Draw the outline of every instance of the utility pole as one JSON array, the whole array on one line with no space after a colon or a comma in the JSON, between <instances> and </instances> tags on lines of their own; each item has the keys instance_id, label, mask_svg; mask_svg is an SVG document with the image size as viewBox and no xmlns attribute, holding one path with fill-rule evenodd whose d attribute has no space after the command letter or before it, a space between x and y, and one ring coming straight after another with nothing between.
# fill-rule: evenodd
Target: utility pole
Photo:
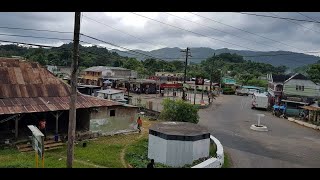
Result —
<instances>
[{"instance_id":1,"label":"utility pole","mask_svg":"<svg viewBox=\"0 0 320 180\"><path fill-rule=\"evenodd\" d=\"M75 133L76 123L76 111L77 91L77 78L78 66L79 50L79 46L80 26L80 20L81 12L75 12L74 36L74 40L73 45L74 45L73 50L73 58L71 66L71 86L70 103L69 118L68 135L68 139L67 160L67 168L73 168L74 150Z\"/></svg>"},{"instance_id":2,"label":"utility pole","mask_svg":"<svg viewBox=\"0 0 320 180\"><path fill-rule=\"evenodd\" d=\"M212 91L212 80L213 72L213 68L215 57L215 52L213 56L213 61L211 65L210 81L210 87L209 100L209 104L210 102L210 98Z\"/></svg>"},{"instance_id":3,"label":"utility pole","mask_svg":"<svg viewBox=\"0 0 320 180\"><path fill-rule=\"evenodd\" d=\"M190 47L189 49L188 46L186 50L181 50L181 52L185 52L186 54L185 64L184 75L184 85L186 82L186 75L187 69L188 57L192 57L191 54L189 54ZM184 87L183 89L183 95L182 99L185 100L186 100Z\"/></svg>"}]
</instances>

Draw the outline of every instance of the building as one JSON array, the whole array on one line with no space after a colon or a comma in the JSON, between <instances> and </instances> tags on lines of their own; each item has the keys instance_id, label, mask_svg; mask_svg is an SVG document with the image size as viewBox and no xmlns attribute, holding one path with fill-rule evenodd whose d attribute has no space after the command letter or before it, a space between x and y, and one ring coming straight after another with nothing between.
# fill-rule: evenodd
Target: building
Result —
<instances>
[{"instance_id":1,"label":"building","mask_svg":"<svg viewBox=\"0 0 320 180\"><path fill-rule=\"evenodd\" d=\"M44 118L47 120L47 130L48 134L66 134L68 129L70 94L70 86L60 79L56 77L45 68L41 67L38 63L16 59L4 58L0 58L0 138L10 139L25 138L29 136L30 132L26 125L38 125L39 119ZM85 95L78 93L76 106L77 110L76 123L77 121L76 131L90 131L94 132L99 131L105 133L114 133L122 130L133 129L137 108L113 101L107 100Z\"/></svg>"},{"instance_id":2,"label":"building","mask_svg":"<svg viewBox=\"0 0 320 180\"><path fill-rule=\"evenodd\" d=\"M267 90L269 94L269 105L272 106L281 102L281 99L283 95L283 86L285 81L291 77L291 75L281 75L271 74L267 74L268 85L268 89Z\"/></svg>"},{"instance_id":3,"label":"building","mask_svg":"<svg viewBox=\"0 0 320 180\"><path fill-rule=\"evenodd\" d=\"M184 73L180 73L168 72L155 72L155 76L161 77L159 76L173 77L184 77Z\"/></svg>"},{"instance_id":4,"label":"building","mask_svg":"<svg viewBox=\"0 0 320 180\"><path fill-rule=\"evenodd\" d=\"M137 73L136 72L129 69L127 69L119 67L114 67L98 66L94 66L96 67L91 67L84 70L84 75L81 76L81 83L87 84L88 85L92 85L103 86L103 82L107 79L114 78L135 78L137 77Z\"/></svg>"},{"instance_id":5,"label":"building","mask_svg":"<svg viewBox=\"0 0 320 180\"><path fill-rule=\"evenodd\" d=\"M315 83L309 79L305 76L299 73L297 73L295 74L286 80L284 81L283 90L285 96L294 97L300 97L306 99L316 99L320 97L320 86Z\"/></svg>"},{"instance_id":6,"label":"building","mask_svg":"<svg viewBox=\"0 0 320 180\"><path fill-rule=\"evenodd\" d=\"M94 85L78 84L77 88L79 92L83 94L92 96L96 96L99 94L96 92L102 89L102 87Z\"/></svg>"},{"instance_id":7,"label":"building","mask_svg":"<svg viewBox=\"0 0 320 180\"><path fill-rule=\"evenodd\" d=\"M124 99L124 92L123 90L111 89L105 89L107 90L103 90L97 91L97 97L104 98L102 99L107 99L119 102L126 103L127 103L127 100Z\"/></svg>"},{"instance_id":8,"label":"building","mask_svg":"<svg viewBox=\"0 0 320 180\"><path fill-rule=\"evenodd\" d=\"M155 75L154 76L150 76L149 79L155 80L157 81L161 80L160 81L164 82L171 81L169 82L175 81L175 82L179 81L183 81L184 77L184 73L180 73L166 72L155 72Z\"/></svg>"}]
</instances>

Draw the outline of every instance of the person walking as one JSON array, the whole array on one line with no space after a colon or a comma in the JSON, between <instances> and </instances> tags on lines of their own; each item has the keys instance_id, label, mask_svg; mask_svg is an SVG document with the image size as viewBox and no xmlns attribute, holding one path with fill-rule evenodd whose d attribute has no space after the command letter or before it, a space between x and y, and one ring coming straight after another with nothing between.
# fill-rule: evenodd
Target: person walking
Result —
<instances>
[{"instance_id":1,"label":"person walking","mask_svg":"<svg viewBox=\"0 0 320 180\"><path fill-rule=\"evenodd\" d=\"M137 124L138 124L137 128L139 129L139 133L141 133L142 121L140 117L140 115L137 120Z\"/></svg>"}]
</instances>

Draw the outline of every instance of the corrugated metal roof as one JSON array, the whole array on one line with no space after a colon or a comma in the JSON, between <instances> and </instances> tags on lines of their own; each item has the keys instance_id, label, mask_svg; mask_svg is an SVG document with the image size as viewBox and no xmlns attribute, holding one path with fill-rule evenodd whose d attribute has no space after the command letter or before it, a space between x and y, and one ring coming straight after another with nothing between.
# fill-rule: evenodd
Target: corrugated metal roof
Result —
<instances>
[{"instance_id":1,"label":"corrugated metal roof","mask_svg":"<svg viewBox=\"0 0 320 180\"><path fill-rule=\"evenodd\" d=\"M36 63L24 61L18 59L0 58L0 114L10 114L23 113L40 112L64 110L69 110L70 94L70 86L56 77L45 68ZM114 101L88 96L78 93L76 108L84 108L108 106L122 105L119 103Z\"/></svg>"},{"instance_id":2,"label":"corrugated metal roof","mask_svg":"<svg viewBox=\"0 0 320 180\"><path fill-rule=\"evenodd\" d=\"M119 70L132 71L129 69L119 67L115 67L101 66L93 66L95 67L91 67L84 70L85 71L101 72L107 70Z\"/></svg>"}]
</instances>

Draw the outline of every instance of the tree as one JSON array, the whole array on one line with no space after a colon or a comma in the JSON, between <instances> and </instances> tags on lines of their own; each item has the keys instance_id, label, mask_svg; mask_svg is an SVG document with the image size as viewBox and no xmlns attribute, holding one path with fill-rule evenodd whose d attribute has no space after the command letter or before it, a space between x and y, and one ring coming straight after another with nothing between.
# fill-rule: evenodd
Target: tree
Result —
<instances>
[{"instance_id":1,"label":"tree","mask_svg":"<svg viewBox=\"0 0 320 180\"><path fill-rule=\"evenodd\" d=\"M309 77L312 81L316 83L320 83L320 64L314 64L309 67L311 68L307 70L307 73Z\"/></svg>"},{"instance_id":2,"label":"tree","mask_svg":"<svg viewBox=\"0 0 320 180\"><path fill-rule=\"evenodd\" d=\"M240 80L242 83L242 85L246 85L247 84L249 80L253 79L254 76L252 74L246 73L241 75L240 76Z\"/></svg>"},{"instance_id":3,"label":"tree","mask_svg":"<svg viewBox=\"0 0 320 180\"><path fill-rule=\"evenodd\" d=\"M134 58L128 58L128 59L124 61L123 66L123 67L129 69L136 70L140 67L143 67L142 63Z\"/></svg>"},{"instance_id":4,"label":"tree","mask_svg":"<svg viewBox=\"0 0 320 180\"><path fill-rule=\"evenodd\" d=\"M168 99L164 99L162 103L163 107L163 110L161 111L160 118L169 121L176 121L183 122L198 123L199 119L198 111L198 107L189 103L186 102L180 99L175 101L173 100Z\"/></svg>"}]
</instances>

